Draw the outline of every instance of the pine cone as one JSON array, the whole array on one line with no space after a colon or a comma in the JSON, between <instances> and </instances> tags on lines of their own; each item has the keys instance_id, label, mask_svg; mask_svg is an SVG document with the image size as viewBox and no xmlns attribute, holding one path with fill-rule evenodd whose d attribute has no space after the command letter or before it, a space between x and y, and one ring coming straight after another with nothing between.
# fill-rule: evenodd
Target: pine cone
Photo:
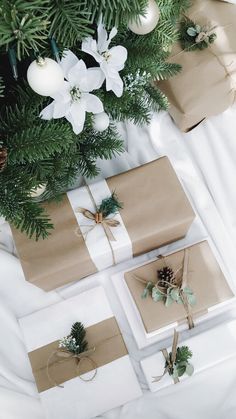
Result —
<instances>
[{"instance_id":1,"label":"pine cone","mask_svg":"<svg viewBox=\"0 0 236 419\"><path fill-rule=\"evenodd\" d=\"M174 284L175 278L174 272L173 271L170 267L166 266L161 269L157 271L158 277L158 284L161 288L162 287L168 288L168 286L167 282L173 284Z\"/></svg>"},{"instance_id":2,"label":"pine cone","mask_svg":"<svg viewBox=\"0 0 236 419\"><path fill-rule=\"evenodd\" d=\"M6 164L7 158L7 149L5 148L0 148L0 173L3 170Z\"/></svg>"}]
</instances>

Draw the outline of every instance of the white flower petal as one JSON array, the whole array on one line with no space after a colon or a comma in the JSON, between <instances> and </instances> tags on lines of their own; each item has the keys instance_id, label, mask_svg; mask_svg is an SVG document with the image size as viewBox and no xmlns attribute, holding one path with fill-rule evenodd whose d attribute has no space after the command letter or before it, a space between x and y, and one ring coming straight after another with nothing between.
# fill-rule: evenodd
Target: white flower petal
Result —
<instances>
[{"instance_id":1,"label":"white flower petal","mask_svg":"<svg viewBox=\"0 0 236 419\"><path fill-rule=\"evenodd\" d=\"M109 35L108 41L108 45L109 45L112 39L116 36L117 32L117 28L115 27L113 27Z\"/></svg>"},{"instance_id":2,"label":"white flower petal","mask_svg":"<svg viewBox=\"0 0 236 419\"><path fill-rule=\"evenodd\" d=\"M101 66L106 78L106 90L108 91L112 90L115 93L117 97L121 97L123 93L123 82L120 76L118 71L111 66L106 62L103 62Z\"/></svg>"},{"instance_id":3,"label":"white flower petal","mask_svg":"<svg viewBox=\"0 0 236 419\"><path fill-rule=\"evenodd\" d=\"M110 66L111 64L115 69L119 71L123 69L124 67L125 62L127 59L127 50L125 47L121 46L114 46L116 47L112 47L109 51L110 56L108 61Z\"/></svg>"},{"instance_id":4,"label":"white flower petal","mask_svg":"<svg viewBox=\"0 0 236 419\"><path fill-rule=\"evenodd\" d=\"M101 21L98 25L97 29L98 39L97 44L98 52L101 53L107 50L108 48L109 43L107 37L107 31L106 31L102 22Z\"/></svg>"},{"instance_id":5,"label":"white flower petal","mask_svg":"<svg viewBox=\"0 0 236 419\"><path fill-rule=\"evenodd\" d=\"M66 102L58 101L54 101L54 105L53 118L55 119L64 117L70 108L70 103Z\"/></svg>"},{"instance_id":6,"label":"white flower petal","mask_svg":"<svg viewBox=\"0 0 236 419\"><path fill-rule=\"evenodd\" d=\"M84 125L86 113L84 106L79 102L78 103L74 103L71 105L69 113L66 115L66 119L72 124L73 130L75 134L80 134L78 133L82 132Z\"/></svg>"},{"instance_id":7,"label":"white flower petal","mask_svg":"<svg viewBox=\"0 0 236 419\"><path fill-rule=\"evenodd\" d=\"M99 67L95 67L87 70L86 74L82 79L81 77L79 86L82 92L89 92L100 88L104 81L104 75L102 71Z\"/></svg>"},{"instance_id":8,"label":"white flower petal","mask_svg":"<svg viewBox=\"0 0 236 419\"><path fill-rule=\"evenodd\" d=\"M68 80L72 88L74 86L79 86L80 88L80 83L81 79L86 78L87 73L87 69L85 64L83 60L79 60L76 65L75 65L69 70L68 75Z\"/></svg>"},{"instance_id":9,"label":"white flower petal","mask_svg":"<svg viewBox=\"0 0 236 419\"><path fill-rule=\"evenodd\" d=\"M40 114L40 118L44 119L45 120L49 120L53 118L54 107L55 101L53 101L53 102L43 109Z\"/></svg>"},{"instance_id":10,"label":"white flower petal","mask_svg":"<svg viewBox=\"0 0 236 419\"><path fill-rule=\"evenodd\" d=\"M81 99L82 100L86 107L86 111L95 114L103 112L104 109L101 100L96 96L92 94L87 93L83 93Z\"/></svg>"},{"instance_id":11,"label":"white flower petal","mask_svg":"<svg viewBox=\"0 0 236 419\"><path fill-rule=\"evenodd\" d=\"M62 86L59 91L50 96L54 99L58 101L62 101L66 102L70 101L71 97L70 96L70 88L71 90L70 84L66 81L65 80Z\"/></svg>"},{"instance_id":12,"label":"white flower petal","mask_svg":"<svg viewBox=\"0 0 236 419\"><path fill-rule=\"evenodd\" d=\"M93 37L88 37L84 39L82 43L82 48L81 46L82 51L87 53L94 57L94 58L98 63L102 61L103 57L98 53L97 48L97 43L96 41L91 38Z\"/></svg>"},{"instance_id":13,"label":"white flower petal","mask_svg":"<svg viewBox=\"0 0 236 419\"><path fill-rule=\"evenodd\" d=\"M60 64L64 73L65 78L67 79L69 70L75 65L77 64L79 60L74 53L70 50L66 50L62 52L64 53L63 54Z\"/></svg>"}]
</instances>

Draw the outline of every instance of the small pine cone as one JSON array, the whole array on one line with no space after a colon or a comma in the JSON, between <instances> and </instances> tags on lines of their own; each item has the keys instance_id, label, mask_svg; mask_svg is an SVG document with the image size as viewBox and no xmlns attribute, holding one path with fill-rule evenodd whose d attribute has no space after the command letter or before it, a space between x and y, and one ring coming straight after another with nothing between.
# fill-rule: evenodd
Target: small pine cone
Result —
<instances>
[{"instance_id":1,"label":"small pine cone","mask_svg":"<svg viewBox=\"0 0 236 419\"><path fill-rule=\"evenodd\" d=\"M6 164L7 158L7 149L5 148L0 148L0 173L3 170Z\"/></svg>"},{"instance_id":2,"label":"small pine cone","mask_svg":"<svg viewBox=\"0 0 236 419\"><path fill-rule=\"evenodd\" d=\"M161 288L162 287L168 288L168 283L174 284L175 278L173 270L170 267L166 266L161 269L157 271L158 277L158 284Z\"/></svg>"}]
</instances>

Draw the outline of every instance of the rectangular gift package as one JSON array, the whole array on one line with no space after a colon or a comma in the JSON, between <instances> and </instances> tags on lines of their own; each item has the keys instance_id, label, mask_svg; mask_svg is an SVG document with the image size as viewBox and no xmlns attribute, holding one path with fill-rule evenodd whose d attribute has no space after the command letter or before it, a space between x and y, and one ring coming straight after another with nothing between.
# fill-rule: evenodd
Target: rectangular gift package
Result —
<instances>
[{"instance_id":1,"label":"rectangular gift package","mask_svg":"<svg viewBox=\"0 0 236 419\"><path fill-rule=\"evenodd\" d=\"M183 51L178 43L171 52L170 62L177 63L182 66L181 72L175 76L165 81L157 82L158 87L167 95L170 103L170 107L169 111L178 126L181 130L186 132L198 124L207 117L221 113L234 103L236 78L235 74L236 68L236 39L235 35L236 19L236 7L232 4L214 0L194 0L192 7L185 13L188 17L201 26L206 26L210 29L214 27L213 31L217 36L213 43L203 50L187 51Z\"/></svg>"},{"instance_id":2,"label":"rectangular gift package","mask_svg":"<svg viewBox=\"0 0 236 419\"><path fill-rule=\"evenodd\" d=\"M104 291L102 287L96 287L79 295L36 312L19 320L24 336L25 342L39 394L48 419L84 419L94 417L140 396L142 393L134 371L122 336ZM95 347L95 352L89 356L97 366L97 372L94 378L89 381L94 375L89 362L82 363L79 377L75 358L67 359L63 358L58 362L51 363L47 362L58 347L58 340L69 335L72 324L78 321L82 323L86 330L86 338L89 348ZM48 366L50 364L50 380L48 376L49 371ZM55 383L64 386L59 387Z\"/></svg>"},{"instance_id":3,"label":"rectangular gift package","mask_svg":"<svg viewBox=\"0 0 236 419\"><path fill-rule=\"evenodd\" d=\"M167 157L162 157L152 162L104 180L67 192L60 203L48 203L44 205L55 227L48 239L36 242L28 238L18 230L13 229L13 236L26 278L30 282L46 290L50 290L72 281L80 279L110 266L151 250L170 242L175 241L185 236L195 216L191 206L173 169ZM118 226L109 228L113 235L115 240L110 240L102 224L95 224L94 220L87 218L81 213L77 211L79 207L95 213L96 207L100 205L102 200L110 195L114 191L124 207L113 218L119 222Z\"/></svg>"},{"instance_id":4,"label":"rectangular gift package","mask_svg":"<svg viewBox=\"0 0 236 419\"><path fill-rule=\"evenodd\" d=\"M195 374L215 366L220 363L228 360L236 356L236 319L225 324L218 325L210 330L201 333L178 343L178 347L184 346L188 346L191 351L192 351L193 355L189 362L193 365ZM162 352L160 351L155 354L142 360L141 365L150 390L154 392L168 386L173 384L173 378L167 373L158 381L154 382L154 377L162 375L165 367L165 360ZM185 374L179 378L180 382L189 377ZM169 354L171 351L171 346L166 348Z\"/></svg>"},{"instance_id":5,"label":"rectangular gift package","mask_svg":"<svg viewBox=\"0 0 236 419\"><path fill-rule=\"evenodd\" d=\"M176 327L183 329L188 328L187 313L183 304L178 304L174 302L168 307L161 301L155 302L149 294L146 299L142 298L142 294L145 287L145 281L149 281L156 284L157 280L157 270L162 269L164 265L163 259L157 259L123 273L121 278L115 276L113 281L125 310L139 348L158 341L162 337L170 336ZM184 260L186 249L188 253L187 278L187 285L193 292L196 298L196 304L191 307L191 312L194 323L197 324L212 317L225 310L233 304L235 300L235 296L220 267L207 241L206 240L173 253L168 254L165 258L165 263L175 271L183 269Z\"/></svg>"}]
</instances>

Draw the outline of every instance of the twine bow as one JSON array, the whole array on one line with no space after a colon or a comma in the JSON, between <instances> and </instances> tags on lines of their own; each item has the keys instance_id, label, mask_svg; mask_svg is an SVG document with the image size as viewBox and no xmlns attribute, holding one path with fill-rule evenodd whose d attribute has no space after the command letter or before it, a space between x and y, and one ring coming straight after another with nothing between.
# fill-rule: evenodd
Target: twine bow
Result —
<instances>
[{"instance_id":1,"label":"twine bow","mask_svg":"<svg viewBox=\"0 0 236 419\"><path fill-rule=\"evenodd\" d=\"M96 212L94 213L87 209L80 207L76 209L76 212L78 212L88 219L93 220L95 224L92 226L87 226L90 227L87 233L93 230L98 224L102 225L102 226L109 241L116 241L116 240L110 228L111 227L116 227L121 224L120 223L119 221L114 219L114 218L103 217L103 213Z\"/></svg>"},{"instance_id":2,"label":"twine bow","mask_svg":"<svg viewBox=\"0 0 236 419\"><path fill-rule=\"evenodd\" d=\"M49 370L52 365L56 363L60 363L73 358L77 361L76 370L78 375L81 380L87 382L92 381L95 377L97 373L97 365L95 361L88 355L90 355L95 352L95 347L92 348L78 354L73 353L64 349L59 349L55 351L52 352L49 357L47 363L47 369L46 369L48 380L52 383L54 387L57 387L64 388L64 386L60 384L56 383L56 382L51 375ZM83 362L88 362L91 364L92 368L94 371L93 375L88 379L82 378L80 371L81 366ZM53 357L57 358L55 362L50 363Z\"/></svg>"},{"instance_id":3,"label":"twine bow","mask_svg":"<svg viewBox=\"0 0 236 419\"><path fill-rule=\"evenodd\" d=\"M166 348L165 348L161 350L166 362L166 365L163 374L160 376L154 376L152 382L158 382L164 377L166 373L169 373L172 377L175 385L179 382L179 378L174 376L173 375L174 366L176 359L177 351L177 347L179 335L177 331L175 330L174 329L174 334L171 353L169 354Z\"/></svg>"}]
</instances>

